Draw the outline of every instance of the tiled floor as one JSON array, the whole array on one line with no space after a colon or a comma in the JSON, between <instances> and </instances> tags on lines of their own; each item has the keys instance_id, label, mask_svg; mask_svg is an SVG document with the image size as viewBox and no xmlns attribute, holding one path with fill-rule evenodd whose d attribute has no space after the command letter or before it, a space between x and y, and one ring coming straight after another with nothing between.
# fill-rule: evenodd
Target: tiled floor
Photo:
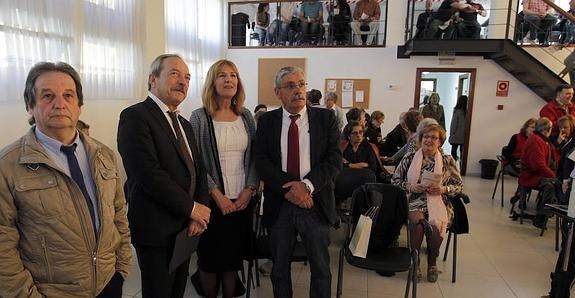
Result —
<instances>
[{"instance_id":1,"label":"tiled floor","mask_svg":"<svg viewBox=\"0 0 575 298\"><path fill-rule=\"evenodd\" d=\"M509 199L517 184L513 178L506 179L505 207L501 209L498 195L492 202L491 195L495 180L486 180L475 177L465 177L465 191L473 201L467 207L470 224L470 234L458 236L457 283L451 283L451 252L446 262L438 260L438 267L442 272L437 283L433 284L424 281L418 284L418 297L451 297L455 298L466 297L498 297L520 297L531 298L538 297L548 292L550 286L549 273L553 270L557 255L554 249L554 218L549 223L550 228L541 238L538 231L528 220L522 225L508 218L509 206ZM393 277L382 277L372 272L346 265L344 273L343 296L356 298L389 297L403 297L405 285L406 273L400 273ZM309 283L309 268L300 263L294 263L292 267L294 290L294 297L308 297ZM332 244L330 248L333 280L332 285L334 297L337 280L337 250L342 238L341 229L332 233ZM138 267L133 272L124 285L124 297L141 297ZM252 297L272 297L270 278L262 277L261 286L252 291ZM189 281L185 297L198 297ZM425 279L426 264L422 264Z\"/></svg>"}]
</instances>

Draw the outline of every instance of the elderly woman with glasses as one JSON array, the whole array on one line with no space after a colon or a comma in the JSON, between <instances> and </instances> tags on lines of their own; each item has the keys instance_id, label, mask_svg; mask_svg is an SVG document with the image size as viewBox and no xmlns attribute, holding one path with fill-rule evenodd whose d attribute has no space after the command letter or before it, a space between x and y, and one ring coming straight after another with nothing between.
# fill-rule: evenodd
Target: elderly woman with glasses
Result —
<instances>
[{"instance_id":1,"label":"elderly woman with glasses","mask_svg":"<svg viewBox=\"0 0 575 298\"><path fill-rule=\"evenodd\" d=\"M451 205L447 198L461 193L463 186L462 180L455 160L449 155L443 154L440 149L446 139L445 129L436 124L432 124L423 128L418 135L420 146L418 150L405 156L397 167L392 179L392 183L405 190L409 201L409 216L412 248L419 251L424 234L427 240L428 256L427 260L428 264L427 277L428 282L436 282L438 277L436 262L440 247L453 214ZM418 279L421 279L421 273L418 267Z\"/></svg>"}]
</instances>

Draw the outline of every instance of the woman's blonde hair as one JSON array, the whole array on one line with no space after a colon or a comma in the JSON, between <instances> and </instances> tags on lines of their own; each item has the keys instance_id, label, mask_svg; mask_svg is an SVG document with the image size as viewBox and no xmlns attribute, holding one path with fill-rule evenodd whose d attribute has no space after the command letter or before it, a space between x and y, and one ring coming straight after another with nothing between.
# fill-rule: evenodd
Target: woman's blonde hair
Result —
<instances>
[{"instance_id":1,"label":"woman's blonde hair","mask_svg":"<svg viewBox=\"0 0 575 298\"><path fill-rule=\"evenodd\" d=\"M218 109L217 100L216 102L217 94L215 84L217 77L223 66L229 66L236 73L238 82L236 94L232 98L231 108L234 113L238 115L242 114L244 108L245 96L244 88L240 76L239 72L236 66L231 60L221 59L213 64L209 69L206 75L206 79L203 87L202 96L203 107L205 108L210 116Z\"/></svg>"}]
</instances>

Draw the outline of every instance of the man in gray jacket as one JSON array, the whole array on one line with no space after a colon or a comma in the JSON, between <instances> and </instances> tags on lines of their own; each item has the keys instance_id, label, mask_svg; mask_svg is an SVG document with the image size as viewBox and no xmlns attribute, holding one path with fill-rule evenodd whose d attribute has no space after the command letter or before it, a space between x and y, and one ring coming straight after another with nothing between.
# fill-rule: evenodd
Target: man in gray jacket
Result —
<instances>
[{"instance_id":1,"label":"man in gray jacket","mask_svg":"<svg viewBox=\"0 0 575 298\"><path fill-rule=\"evenodd\" d=\"M26 135L0 151L0 297L122 297L122 284L129 272L132 260L125 199L114 152L103 144L78 131L76 127L83 102L82 88L78 74L69 64L41 62L35 65L28 74L24 95L26 108L31 117L29 121L33 126Z\"/></svg>"}]
</instances>

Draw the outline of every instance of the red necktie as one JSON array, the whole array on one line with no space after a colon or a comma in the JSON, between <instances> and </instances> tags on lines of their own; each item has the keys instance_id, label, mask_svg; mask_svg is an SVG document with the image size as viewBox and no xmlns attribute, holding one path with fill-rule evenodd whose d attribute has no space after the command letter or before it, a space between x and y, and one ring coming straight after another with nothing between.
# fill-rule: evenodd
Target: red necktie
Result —
<instances>
[{"instance_id":1,"label":"red necktie","mask_svg":"<svg viewBox=\"0 0 575 298\"><path fill-rule=\"evenodd\" d=\"M289 116L291 120L288 132L288 143L287 166L287 173L294 178L300 179L299 154L299 130L296 121L300 116L299 114Z\"/></svg>"}]
</instances>

